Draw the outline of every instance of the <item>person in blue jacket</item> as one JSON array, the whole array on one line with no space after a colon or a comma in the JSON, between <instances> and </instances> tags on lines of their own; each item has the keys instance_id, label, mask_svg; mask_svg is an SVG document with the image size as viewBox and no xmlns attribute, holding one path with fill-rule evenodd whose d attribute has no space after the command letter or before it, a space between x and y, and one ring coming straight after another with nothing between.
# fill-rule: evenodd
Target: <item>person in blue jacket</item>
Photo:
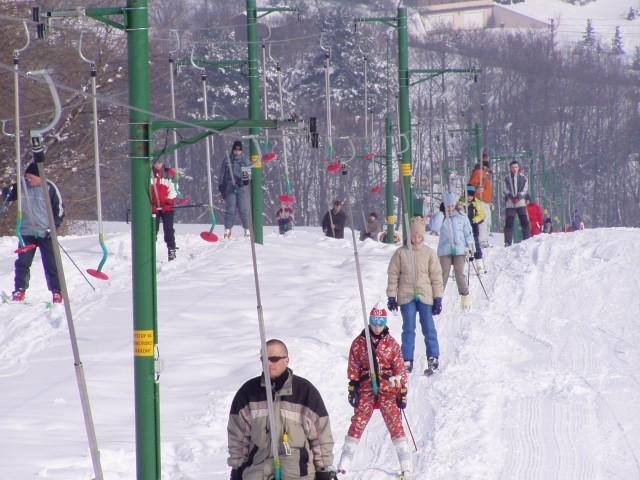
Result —
<instances>
[{"instance_id":1,"label":"person in blue jacket","mask_svg":"<svg viewBox=\"0 0 640 480\"><path fill-rule=\"evenodd\" d=\"M458 196L452 192L447 192L444 196L444 207L445 213L437 212L432 219L430 229L439 232L439 239L437 251L441 266L443 278L443 286L446 288L450 270L453 265L458 291L461 297L461 309L466 310L470 309L471 304L469 294L469 288L464 271L467 258L474 250L474 241L471 223L466 215L457 210Z\"/></svg>"},{"instance_id":2,"label":"person in blue jacket","mask_svg":"<svg viewBox=\"0 0 640 480\"><path fill-rule=\"evenodd\" d=\"M245 236L249 236L249 228L248 203L246 192L247 186L243 185L242 173L243 171L250 175L251 164L243 152L242 141L236 140L232 147L231 155L223 160L221 173L219 179L218 189L225 203L224 227L225 225L224 239L231 239L231 230L233 226L237 209L239 213L242 225L245 231Z\"/></svg>"}]
</instances>

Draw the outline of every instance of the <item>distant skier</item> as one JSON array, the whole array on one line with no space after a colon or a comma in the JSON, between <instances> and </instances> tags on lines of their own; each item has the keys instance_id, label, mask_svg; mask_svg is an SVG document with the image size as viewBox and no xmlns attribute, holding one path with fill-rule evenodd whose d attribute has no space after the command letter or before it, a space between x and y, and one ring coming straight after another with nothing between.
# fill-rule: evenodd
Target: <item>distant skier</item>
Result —
<instances>
[{"instance_id":1,"label":"distant skier","mask_svg":"<svg viewBox=\"0 0 640 480\"><path fill-rule=\"evenodd\" d=\"M340 239L344 238L344 230L346 222L346 215L342 209L342 202L339 200L335 200L333 204L333 208L327 212L325 214L322 221L322 229L326 236L329 237Z\"/></svg>"},{"instance_id":2,"label":"distant skier","mask_svg":"<svg viewBox=\"0 0 640 480\"><path fill-rule=\"evenodd\" d=\"M505 179L505 207L506 215L504 232L505 246L511 246L513 239L513 230L516 213L518 216L522 231L522 237L524 241L530 237L530 227L526 209L525 195L528 189L528 181L526 177L520 173L520 165L517 160L513 160L510 164L510 173Z\"/></svg>"},{"instance_id":3,"label":"distant skier","mask_svg":"<svg viewBox=\"0 0 640 480\"><path fill-rule=\"evenodd\" d=\"M441 267L435 251L424 243L425 223L423 217L413 217L410 226L410 244L397 249L390 260L387 272L388 276L386 293L388 297L388 309L395 312L400 307L403 322L402 331L402 352L407 371L412 372L414 361L416 315L419 315L420 324L424 338L427 356L427 370L432 373L439 366L439 347L437 333L433 316L441 314L443 290Z\"/></svg>"},{"instance_id":4,"label":"distant skier","mask_svg":"<svg viewBox=\"0 0 640 480\"><path fill-rule=\"evenodd\" d=\"M38 169L37 164L32 162L27 166L24 176L26 181L22 183L21 194L21 200L23 208L23 216L21 226L21 232L25 245L32 245L36 247L28 249L19 253L15 265L14 290L12 294L12 300L16 302L22 302L25 297L27 288L29 287L30 269L37 249L39 249L44 270L47 286L52 295L52 303L62 303L61 288L53 250L52 238L49 232L49 219L47 210L46 199L42 186L42 181ZM47 191L51 204L56 230L61 226L65 213L62 198L58 188L52 181L47 180ZM17 184L13 185L2 189L2 196L5 202L17 201Z\"/></svg>"},{"instance_id":5,"label":"distant skier","mask_svg":"<svg viewBox=\"0 0 640 480\"><path fill-rule=\"evenodd\" d=\"M279 233L283 235L287 232L293 229L294 218L293 214L294 212L292 207L290 203L281 202L280 206L276 212L276 221L278 225L279 229Z\"/></svg>"},{"instance_id":6,"label":"distant skier","mask_svg":"<svg viewBox=\"0 0 640 480\"><path fill-rule=\"evenodd\" d=\"M245 238L250 235L249 228L248 202L246 190L249 187L244 185L242 177L243 171L248 173L252 166L247 158L243 153L242 141L236 140L233 144L230 157L223 158L219 180L218 189L225 203L224 227L225 225L224 239L230 239L232 229L236 215L236 210L238 211L244 231Z\"/></svg>"},{"instance_id":7,"label":"distant skier","mask_svg":"<svg viewBox=\"0 0 640 480\"><path fill-rule=\"evenodd\" d=\"M544 209L544 224L543 231L548 234L553 233L553 222L551 217L547 209Z\"/></svg>"},{"instance_id":8,"label":"distant skier","mask_svg":"<svg viewBox=\"0 0 640 480\"><path fill-rule=\"evenodd\" d=\"M348 369L348 401L354 408L354 414L342 449L342 453L338 468L343 473L348 471L361 437L375 409L379 409L395 447L403 474L409 474L412 470L411 454L403 426L401 410L407 407L407 377L400 345L390 334L387 324L387 313L382 306L375 306L371 311L369 317L369 330L373 359L373 367L378 381L378 396L373 392L366 337L364 329L353 341L349 352Z\"/></svg>"},{"instance_id":9,"label":"distant skier","mask_svg":"<svg viewBox=\"0 0 640 480\"><path fill-rule=\"evenodd\" d=\"M378 236L381 230L378 221L377 215L375 212L371 212L366 223L365 229L360 233L360 240L363 241L368 238L378 242Z\"/></svg>"},{"instance_id":10,"label":"distant skier","mask_svg":"<svg viewBox=\"0 0 640 480\"><path fill-rule=\"evenodd\" d=\"M492 179L492 172L490 168L490 163L488 154L483 151L482 158L482 165L477 165L473 171L469 183L475 187L475 196L480 203L485 221L479 224L479 233L480 245L484 248L489 247L489 237L492 219L492 212L491 208L493 200Z\"/></svg>"},{"instance_id":11,"label":"distant skier","mask_svg":"<svg viewBox=\"0 0 640 480\"><path fill-rule=\"evenodd\" d=\"M541 206L531 199L530 195L526 193L525 197L527 212L529 219L530 227L532 236L538 235L542 233L544 224L543 212Z\"/></svg>"},{"instance_id":12,"label":"distant skier","mask_svg":"<svg viewBox=\"0 0 640 480\"><path fill-rule=\"evenodd\" d=\"M151 179L151 187L150 191L151 195L152 213L155 218L155 226L156 238L159 231L160 221L162 221L163 227L164 240L167 246L168 254L168 261L173 261L176 257L176 245L174 225L174 207L177 196L176 181L176 175L173 169L164 166L164 161L160 158L156 158L153 163Z\"/></svg>"},{"instance_id":13,"label":"distant skier","mask_svg":"<svg viewBox=\"0 0 640 480\"><path fill-rule=\"evenodd\" d=\"M484 211L479 200L477 199L474 185L467 185L467 205L464 205L464 197L461 198L462 205L466 207L467 216L471 224L475 246L475 250L469 258L470 261L479 260L483 259L482 247L479 237L480 227L485 220ZM484 265L482 270L484 271Z\"/></svg>"},{"instance_id":14,"label":"distant skier","mask_svg":"<svg viewBox=\"0 0 640 480\"><path fill-rule=\"evenodd\" d=\"M435 215L432 224L432 228L439 230L439 238L437 252L441 267L443 284L445 289L451 268L453 265L462 310L469 310L471 306L468 284L465 273L466 259L474 252L474 239L471 224L467 216L457 211L457 197L455 193L449 192L444 195L444 203L446 211L446 216L440 212Z\"/></svg>"}]
</instances>

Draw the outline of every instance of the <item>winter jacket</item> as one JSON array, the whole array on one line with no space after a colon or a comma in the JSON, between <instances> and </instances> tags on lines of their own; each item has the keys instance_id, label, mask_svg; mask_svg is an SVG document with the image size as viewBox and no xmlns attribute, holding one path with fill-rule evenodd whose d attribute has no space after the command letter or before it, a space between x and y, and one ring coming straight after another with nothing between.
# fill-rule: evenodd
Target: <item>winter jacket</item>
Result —
<instances>
[{"instance_id":1,"label":"winter jacket","mask_svg":"<svg viewBox=\"0 0 640 480\"><path fill-rule=\"evenodd\" d=\"M461 197L459 204L461 207L466 207L467 215L471 223L477 225L483 222L485 218L484 210L480 204L480 201L475 197L470 201L468 196L467 199L468 205L465 204L465 198Z\"/></svg>"},{"instance_id":2,"label":"winter jacket","mask_svg":"<svg viewBox=\"0 0 640 480\"><path fill-rule=\"evenodd\" d=\"M437 213L432 220L432 224L439 226L439 240L437 250L438 257L445 256L449 256L464 255L467 250L473 250L474 241L471 224L467 216L457 211L456 211L445 218L441 211Z\"/></svg>"},{"instance_id":3,"label":"winter jacket","mask_svg":"<svg viewBox=\"0 0 640 480\"><path fill-rule=\"evenodd\" d=\"M407 246L402 246L396 250L391 259L387 270L388 280L386 294L390 297L396 297L398 305L406 304L418 297L422 303L433 305L433 298L443 296L443 283L441 266L435 251L424 243L416 246L411 245L411 252Z\"/></svg>"},{"instance_id":4,"label":"winter jacket","mask_svg":"<svg viewBox=\"0 0 640 480\"><path fill-rule=\"evenodd\" d=\"M476 197L480 200L486 203L492 203L493 196L492 187L492 182L490 174L484 171L483 168L480 167L473 170L472 174L469 181L469 184L475 186L476 190Z\"/></svg>"},{"instance_id":5,"label":"winter jacket","mask_svg":"<svg viewBox=\"0 0 640 480\"><path fill-rule=\"evenodd\" d=\"M531 233L533 235L537 235L541 233L543 228L544 222L542 209L539 204L533 202L527 203L527 211L529 218Z\"/></svg>"},{"instance_id":6,"label":"winter jacket","mask_svg":"<svg viewBox=\"0 0 640 480\"><path fill-rule=\"evenodd\" d=\"M41 185L31 187L23 181L21 191L21 198L23 214L20 233L25 236L45 237L49 229L49 223L46 199ZM60 227L63 221L65 213L63 202L59 189L52 181L47 179L49 199L50 199L56 230ZM17 201L17 185L13 183L6 195L6 202Z\"/></svg>"},{"instance_id":7,"label":"winter jacket","mask_svg":"<svg viewBox=\"0 0 640 480\"><path fill-rule=\"evenodd\" d=\"M302 479L313 480L316 471L330 468L333 461L333 441L328 414L319 392L308 380L293 374L292 370L288 369L281 377L275 380L273 391L274 399L273 404L283 479ZM227 428L229 457L226 463L233 468L242 470L241 479L246 480L267 480L273 478L273 462L265 383L262 375L246 382L238 391L233 399ZM284 454L283 435L286 431L291 455Z\"/></svg>"},{"instance_id":8,"label":"winter jacket","mask_svg":"<svg viewBox=\"0 0 640 480\"><path fill-rule=\"evenodd\" d=\"M376 336L370 329L370 335L372 346L372 352L374 356L374 364L379 386L380 395L396 396L400 386L407 386L407 377L400 345L389 333L389 328L385 327L381 334ZM370 371L366 341L364 329L351 344L348 363L348 377L350 381L359 381L359 391L373 390L370 379ZM397 378L397 384L393 386L390 380L393 376Z\"/></svg>"},{"instance_id":9,"label":"winter jacket","mask_svg":"<svg viewBox=\"0 0 640 480\"><path fill-rule=\"evenodd\" d=\"M293 209L289 206L285 207L280 207L276 212L276 220L278 225L286 225L293 222Z\"/></svg>"},{"instance_id":10,"label":"winter jacket","mask_svg":"<svg viewBox=\"0 0 640 480\"><path fill-rule=\"evenodd\" d=\"M360 240L362 241L368 238L373 239L371 240L378 241L378 235L381 231L377 218L372 220L368 220L366 226L366 231L362 231L360 234Z\"/></svg>"},{"instance_id":11,"label":"winter jacket","mask_svg":"<svg viewBox=\"0 0 640 480\"><path fill-rule=\"evenodd\" d=\"M154 167L152 170L152 176L150 181L151 187L151 197L152 213L159 211L166 213L173 211L174 204L177 197L177 192L175 184L175 173L172 169L164 167L158 169Z\"/></svg>"},{"instance_id":12,"label":"winter jacket","mask_svg":"<svg viewBox=\"0 0 640 480\"><path fill-rule=\"evenodd\" d=\"M250 172L251 164L245 155L241 155L237 156L232 154L229 157L224 159L222 163L218 186L218 189L224 199L228 195L236 192L243 187L242 172L245 171ZM231 170L230 172L229 165L231 165Z\"/></svg>"},{"instance_id":13,"label":"winter jacket","mask_svg":"<svg viewBox=\"0 0 640 480\"><path fill-rule=\"evenodd\" d=\"M505 179L505 196L506 208L517 208L526 206L525 195L528 189L528 180L523 174L519 174L514 178L513 174L510 173Z\"/></svg>"},{"instance_id":14,"label":"winter jacket","mask_svg":"<svg viewBox=\"0 0 640 480\"><path fill-rule=\"evenodd\" d=\"M327 212L323 218L322 223L322 228L327 237L337 238L340 239L344 238L344 230L346 222L346 215L342 209L336 213L335 209L332 208L331 212ZM335 226L334 228L331 227L332 221Z\"/></svg>"}]
</instances>

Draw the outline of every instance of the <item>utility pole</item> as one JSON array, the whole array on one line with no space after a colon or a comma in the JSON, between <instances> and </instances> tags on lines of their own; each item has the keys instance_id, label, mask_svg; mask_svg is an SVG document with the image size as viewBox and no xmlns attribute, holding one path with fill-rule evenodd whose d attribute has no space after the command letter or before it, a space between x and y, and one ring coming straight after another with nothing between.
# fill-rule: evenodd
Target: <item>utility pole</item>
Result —
<instances>
[{"instance_id":1,"label":"utility pole","mask_svg":"<svg viewBox=\"0 0 640 480\"><path fill-rule=\"evenodd\" d=\"M385 243L391 244L394 243L395 227L394 204L393 167L392 165L393 155L392 125L390 113L388 111L385 117L385 142L386 146L385 159L387 181L385 186L386 206L386 221L387 227L385 237Z\"/></svg>"}]
</instances>

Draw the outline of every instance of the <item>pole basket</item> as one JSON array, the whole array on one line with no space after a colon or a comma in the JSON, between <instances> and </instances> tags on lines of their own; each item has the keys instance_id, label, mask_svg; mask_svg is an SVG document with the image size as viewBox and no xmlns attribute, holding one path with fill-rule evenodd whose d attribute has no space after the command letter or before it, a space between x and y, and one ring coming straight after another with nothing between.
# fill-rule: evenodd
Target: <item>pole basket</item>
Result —
<instances>
[{"instance_id":1,"label":"pole basket","mask_svg":"<svg viewBox=\"0 0 640 480\"><path fill-rule=\"evenodd\" d=\"M281 202L289 204L290 203L294 203L295 201L295 197L283 194L282 194L278 196L278 198Z\"/></svg>"},{"instance_id":2,"label":"pole basket","mask_svg":"<svg viewBox=\"0 0 640 480\"><path fill-rule=\"evenodd\" d=\"M370 192L375 194L380 193L381 189L381 186L379 185L374 185L370 190Z\"/></svg>"},{"instance_id":3,"label":"pole basket","mask_svg":"<svg viewBox=\"0 0 640 480\"><path fill-rule=\"evenodd\" d=\"M277 159L277 154L273 151L266 153L262 156L262 161L265 162L269 162Z\"/></svg>"},{"instance_id":4,"label":"pole basket","mask_svg":"<svg viewBox=\"0 0 640 480\"><path fill-rule=\"evenodd\" d=\"M95 269L86 269L87 273L96 278L102 280L108 280L109 276L103 272L99 270Z\"/></svg>"},{"instance_id":5,"label":"pole basket","mask_svg":"<svg viewBox=\"0 0 640 480\"><path fill-rule=\"evenodd\" d=\"M215 233L207 231L206 231L200 233L200 237L204 240L211 243L216 242L220 239L218 237Z\"/></svg>"},{"instance_id":6,"label":"pole basket","mask_svg":"<svg viewBox=\"0 0 640 480\"><path fill-rule=\"evenodd\" d=\"M15 253L21 254L34 249L36 248L36 245L34 244L26 244L22 246L21 246L15 250Z\"/></svg>"}]
</instances>

